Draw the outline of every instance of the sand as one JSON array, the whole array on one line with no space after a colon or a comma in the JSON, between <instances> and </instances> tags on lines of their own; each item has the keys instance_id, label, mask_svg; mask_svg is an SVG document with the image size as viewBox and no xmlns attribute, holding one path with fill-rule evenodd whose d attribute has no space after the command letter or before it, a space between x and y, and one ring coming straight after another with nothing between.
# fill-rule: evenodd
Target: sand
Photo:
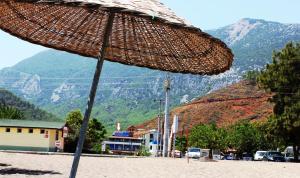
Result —
<instances>
[{"instance_id":1,"label":"sand","mask_svg":"<svg viewBox=\"0 0 300 178\"><path fill-rule=\"evenodd\" d=\"M206 162L202 162L192 159L188 165L186 159L158 158L115 158L93 157L82 157L81 160L77 176L79 178L163 178L300 178L300 164L292 163L253 162L241 161L228 161ZM72 158L71 156L63 155L38 155L14 153L6 153L0 152L0 178L57 178L67 178L69 174ZM14 174L15 172L19 172L19 174Z\"/></svg>"}]
</instances>

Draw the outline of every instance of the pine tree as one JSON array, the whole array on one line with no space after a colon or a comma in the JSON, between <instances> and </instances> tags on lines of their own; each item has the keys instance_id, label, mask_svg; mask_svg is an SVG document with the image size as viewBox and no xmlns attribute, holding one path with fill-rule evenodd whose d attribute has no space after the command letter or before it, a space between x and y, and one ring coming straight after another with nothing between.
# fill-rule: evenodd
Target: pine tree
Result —
<instances>
[{"instance_id":1,"label":"pine tree","mask_svg":"<svg viewBox=\"0 0 300 178\"><path fill-rule=\"evenodd\" d=\"M83 150L85 152L95 152L99 153L101 150L101 144L105 137L106 131L105 127L96 119L91 119L89 122ZM68 152L75 152L76 146L78 141L79 135L80 130L83 118L83 116L80 110L75 110L70 112L69 112L66 118L66 124L69 129L68 137L66 138L65 149Z\"/></svg>"},{"instance_id":2,"label":"pine tree","mask_svg":"<svg viewBox=\"0 0 300 178\"><path fill-rule=\"evenodd\" d=\"M286 142L285 144L292 144L294 149L294 159L298 161L298 155L300 143L300 44L288 43L285 48L278 52L274 52L273 57L273 63L268 65L258 78L259 84L261 87L273 93L274 94L271 100L275 105L274 108L274 115L269 118L269 131Z\"/></svg>"},{"instance_id":3,"label":"pine tree","mask_svg":"<svg viewBox=\"0 0 300 178\"><path fill-rule=\"evenodd\" d=\"M16 108L13 107L3 106L0 105L0 119L18 119L16 120L24 119L24 115L21 111Z\"/></svg>"}]
</instances>

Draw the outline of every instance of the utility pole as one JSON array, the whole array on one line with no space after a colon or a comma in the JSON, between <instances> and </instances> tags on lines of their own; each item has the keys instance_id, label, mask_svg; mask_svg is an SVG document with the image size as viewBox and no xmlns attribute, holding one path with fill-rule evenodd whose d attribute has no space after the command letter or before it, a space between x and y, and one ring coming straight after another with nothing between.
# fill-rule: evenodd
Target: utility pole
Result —
<instances>
[{"instance_id":1,"label":"utility pole","mask_svg":"<svg viewBox=\"0 0 300 178\"><path fill-rule=\"evenodd\" d=\"M162 99L160 99L159 102L159 110L157 124L157 145L156 156L159 157L161 153L161 128L162 130L161 125L161 113Z\"/></svg>"},{"instance_id":2,"label":"utility pole","mask_svg":"<svg viewBox=\"0 0 300 178\"><path fill-rule=\"evenodd\" d=\"M164 83L165 93L166 91L165 98L165 113L164 124L164 128L163 145L163 157L168 157L168 147L169 131L169 100L170 84L170 80L168 74Z\"/></svg>"},{"instance_id":3,"label":"utility pole","mask_svg":"<svg viewBox=\"0 0 300 178\"><path fill-rule=\"evenodd\" d=\"M179 119L177 115L175 115L173 121L173 128L172 126L173 133L173 157L175 158L176 143L176 134L178 131L178 125Z\"/></svg>"}]
</instances>

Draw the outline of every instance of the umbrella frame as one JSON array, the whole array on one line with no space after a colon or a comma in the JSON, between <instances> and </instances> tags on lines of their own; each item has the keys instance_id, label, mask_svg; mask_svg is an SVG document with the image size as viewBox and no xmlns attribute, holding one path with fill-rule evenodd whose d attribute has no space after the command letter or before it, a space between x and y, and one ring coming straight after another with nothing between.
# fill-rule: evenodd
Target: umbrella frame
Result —
<instances>
[{"instance_id":1,"label":"umbrella frame","mask_svg":"<svg viewBox=\"0 0 300 178\"><path fill-rule=\"evenodd\" d=\"M104 37L103 38L103 42L99 57L98 56L97 64L92 84L90 91L89 97L82 124L80 131L79 138L76 149L70 174L70 178L75 178L76 176L79 163L81 154L82 152L83 146L85 139L86 133L88 126L88 124L93 106L100 78L103 65L105 59L104 58L106 50L106 48L108 45L110 35L112 30L115 13L113 12L109 12L108 11L109 15L105 29Z\"/></svg>"}]
</instances>

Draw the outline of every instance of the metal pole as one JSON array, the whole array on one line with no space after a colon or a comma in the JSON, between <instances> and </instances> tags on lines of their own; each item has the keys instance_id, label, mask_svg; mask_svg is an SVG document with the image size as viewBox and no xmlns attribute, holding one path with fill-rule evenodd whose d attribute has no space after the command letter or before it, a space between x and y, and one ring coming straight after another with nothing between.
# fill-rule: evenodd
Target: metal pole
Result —
<instances>
[{"instance_id":1,"label":"metal pole","mask_svg":"<svg viewBox=\"0 0 300 178\"><path fill-rule=\"evenodd\" d=\"M175 147L176 143L176 133L174 131L173 142L173 156L175 159L175 155L176 145Z\"/></svg>"},{"instance_id":2,"label":"metal pole","mask_svg":"<svg viewBox=\"0 0 300 178\"><path fill-rule=\"evenodd\" d=\"M91 88L88 101L83 120L79 135L79 140L76 148L76 152L74 158L69 178L75 178L76 176L77 171L82 150L85 139L87 129L90 116L93 106L100 77L104 60L105 54L105 50L108 44L110 34L112 29L114 17L114 13L110 13L107 22L105 29L105 33L104 34L102 48L100 52L100 57L99 55L98 60Z\"/></svg>"},{"instance_id":3,"label":"metal pole","mask_svg":"<svg viewBox=\"0 0 300 178\"><path fill-rule=\"evenodd\" d=\"M161 113L162 101L160 98L159 114L160 120L160 126L159 141L159 155L162 156L162 129L163 131L162 125L162 121L161 117L162 119L161 115L162 117Z\"/></svg>"},{"instance_id":4,"label":"metal pole","mask_svg":"<svg viewBox=\"0 0 300 178\"><path fill-rule=\"evenodd\" d=\"M160 100L159 105L160 115L159 113L160 120L160 124L159 122L160 126L159 129L160 127L159 140L159 155L162 156L162 138L163 128L162 127L163 123L161 115L161 112L162 100Z\"/></svg>"},{"instance_id":5,"label":"metal pole","mask_svg":"<svg viewBox=\"0 0 300 178\"><path fill-rule=\"evenodd\" d=\"M157 120L157 141L156 139L157 143L156 152L156 157L159 157L159 140L160 126L160 115L159 113Z\"/></svg>"},{"instance_id":6,"label":"metal pole","mask_svg":"<svg viewBox=\"0 0 300 178\"><path fill-rule=\"evenodd\" d=\"M165 105L165 113L164 124L164 128L163 145L163 157L168 157L168 147L169 131L169 97L170 85L170 81L168 75L167 78L165 81L166 98Z\"/></svg>"},{"instance_id":7,"label":"metal pole","mask_svg":"<svg viewBox=\"0 0 300 178\"><path fill-rule=\"evenodd\" d=\"M157 122L158 126L157 141L157 157L159 157L161 153L161 131L162 133L161 124L161 109L162 101L160 98L159 103L159 107L158 120L158 124Z\"/></svg>"}]
</instances>

